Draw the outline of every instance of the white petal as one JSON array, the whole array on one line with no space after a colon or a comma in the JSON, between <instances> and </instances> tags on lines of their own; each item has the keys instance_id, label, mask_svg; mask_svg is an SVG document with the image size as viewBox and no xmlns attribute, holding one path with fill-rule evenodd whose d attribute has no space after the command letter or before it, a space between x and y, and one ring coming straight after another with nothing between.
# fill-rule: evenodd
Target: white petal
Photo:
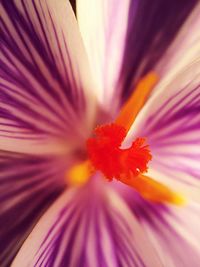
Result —
<instances>
[{"instance_id":1,"label":"white petal","mask_svg":"<svg viewBox=\"0 0 200 267\"><path fill-rule=\"evenodd\" d=\"M117 84L123 58L126 36L130 2L130 0L118 1L120 0L99 0L95 1L87 0L77 0L77 12L78 20L86 49L88 53L89 59L98 88L98 96L101 102L105 106L110 103L112 96Z\"/></svg>"}]
</instances>

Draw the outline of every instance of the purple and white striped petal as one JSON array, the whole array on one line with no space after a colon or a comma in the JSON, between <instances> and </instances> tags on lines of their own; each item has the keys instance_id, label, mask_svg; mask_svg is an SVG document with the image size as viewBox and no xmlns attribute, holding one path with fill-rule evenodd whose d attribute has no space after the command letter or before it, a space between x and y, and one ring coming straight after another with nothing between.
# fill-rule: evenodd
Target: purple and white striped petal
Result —
<instances>
[{"instance_id":1,"label":"purple and white striped petal","mask_svg":"<svg viewBox=\"0 0 200 267\"><path fill-rule=\"evenodd\" d=\"M135 123L130 130L129 137L130 141L135 136L146 136L150 146L153 157L150 167L150 175L152 170L152 174L154 178L167 182L178 190L185 190L192 193L192 196L199 199L200 183L200 133L200 57L194 63L184 69L175 77L166 77L157 87L157 93L147 103L139 115ZM159 174L154 174L153 171L161 172ZM177 189L177 183L181 187Z\"/></svg>"},{"instance_id":2,"label":"purple and white striped petal","mask_svg":"<svg viewBox=\"0 0 200 267\"><path fill-rule=\"evenodd\" d=\"M1 149L22 152L43 152L60 148L65 146L66 139L76 139L76 142L87 135L92 125L92 117L95 112L95 102L92 91L94 88L89 69L89 65L75 17L71 7L67 0L51 0L47 1L37 0L9 0L2 0L0 4L1 19L0 20L0 37L1 39L0 48L0 135L1 139L0 144ZM50 148L48 144L56 140L62 140L60 147L57 143ZM42 144L45 147L41 149Z\"/></svg>"},{"instance_id":3,"label":"purple and white striped petal","mask_svg":"<svg viewBox=\"0 0 200 267\"><path fill-rule=\"evenodd\" d=\"M124 202L113 192L101 183L91 188L91 185L86 185L86 187L79 190L69 190L51 207L38 223L18 254L12 265L14 267L52 266L57 267L65 266L72 267L76 266L85 267L101 266L108 267L144 266L155 267L162 266L155 253L145 233L136 219L131 213Z\"/></svg>"},{"instance_id":4,"label":"purple and white striped petal","mask_svg":"<svg viewBox=\"0 0 200 267\"><path fill-rule=\"evenodd\" d=\"M188 65L200 57L200 49L199 45L200 39L200 34L199 30L200 26L200 3L198 2L194 9L189 16L181 28L174 41L169 48L165 53L165 54L155 68L155 73L159 73L159 77L163 78L170 75L175 77L177 74L183 67Z\"/></svg>"},{"instance_id":5,"label":"purple and white striped petal","mask_svg":"<svg viewBox=\"0 0 200 267\"><path fill-rule=\"evenodd\" d=\"M117 85L119 74L121 67L125 44L130 2L130 0L124 0L120 1L116 0L98 0L94 1L90 0L77 0L77 16L80 28L93 72L94 77L98 86L99 95L99 101L108 109ZM118 104L115 97L116 106Z\"/></svg>"},{"instance_id":6,"label":"purple and white striped petal","mask_svg":"<svg viewBox=\"0 0 200 267\"><path fill-rule=\"evenodd\" d=\"M77 0L77 16L90 61L93 68L93 72L99 86L101 94L99 96L100 100L105 104L105 98L108 104L114 99L117 106L119 99L116 101L116 96L121 96L124 100L129 96L138 80L154 68L163 56L186 19L197 3L196 0L189 1L185 0L180 2L158 1L160 0L151 1L135 0L137 1L123 0L101 1ZM187 29L187 33L192 31Z\"/></svg>"},{"instance_id":7,"label":"purple and white striped petal","mask_svg":"<svg viewBox=\"0 0 200 267\"><path fill-rule=\"evenodd\" d=\"M125 197L133 212L140 222L146 233L146 231L162 262L162 267L192 267L198 267L200 260L200 230L199 225L200 209L200 205L198 204L191 203L187 206L182 207L158 205L153 204L141 198L126 191Z\"/></svg>"},{"instance_id":8,"label":"purple and white striped petal","mask_svg":"<svg viewBox=\"0 0 200 267\"><path fill-rule=\"evenodd\" d=\"M64 173L64 165L62 160L54 159L50 157L42 157L26 155L24 154L1 151L0 154L0 263L1 267L8 267L24 241L41 215L62 191L64 187L63 177Z\"/></svg>"},{"instance_id":9,"label":"purple and white striped petal","mask_svg":"<svg viewBox=\"0 0 200 267\"><path fill-rule=\"evenodd\" d=\"M182 27L190 14L196 6L198 2L197 0L187 1L189 0L179 1L159 1L161 0L149 1L138 0L132 1L129 9L129 13L127 34L125 50L119 81L120 88L122 91L122 100L126 99L130 95L138 80L151 70L157 69L158 73L162 72L161 66L157 67L157 65L164 56L168 48L174 40L179 31ZM184 33L185 40L189 36L191 36L191 28L186 27ZM173 51L175 59L173 63L177 65L177 56L176 58L177 48ZM187 53L186 49L188 46L186 45L184 52ZM165 60L163 66L167 65ZM170 60L168 53L168 61Z\"/></svg>"}]
</instances>

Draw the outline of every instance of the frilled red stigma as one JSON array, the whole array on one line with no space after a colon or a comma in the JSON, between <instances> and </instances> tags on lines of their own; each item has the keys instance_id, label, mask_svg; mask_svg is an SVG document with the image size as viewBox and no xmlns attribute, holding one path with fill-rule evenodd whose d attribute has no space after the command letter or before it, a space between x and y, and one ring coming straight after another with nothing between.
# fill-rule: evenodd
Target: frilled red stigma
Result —
<instances>
[{"instance_id":1,"label":"frilled red stigma","mask_svg":"<svg viewBox=\"0 0 200 267\"><path fill-rule=\"evenodd\" d=\"M147 171L147 165L152 157L150 153L149 146L145 144L145 138L138 138L132 143L131 147L124 149L120 148L122 143L126 137L127 131L124 127L114 123L97 127L94 132L95 136L87 140L87 148L89 157L91 162L95 169L101 171L110 181L114 178L120 180L124 178L122 177L131 178L136 176L139 174Z\"/></svg>"}]
</instances>

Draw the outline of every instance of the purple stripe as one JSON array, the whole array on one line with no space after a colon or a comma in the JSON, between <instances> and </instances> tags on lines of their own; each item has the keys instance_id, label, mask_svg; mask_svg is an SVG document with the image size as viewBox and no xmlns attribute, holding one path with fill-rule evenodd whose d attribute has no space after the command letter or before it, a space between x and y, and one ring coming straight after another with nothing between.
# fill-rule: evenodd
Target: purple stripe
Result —
<instances>
[{"instance_id":1,"label":"purple stripe","mask_svg":"<svg viewBox=\"0 0 200 267\"><path fill-rule=\"evenodd\" d=\"M200 179L200 170L199 166L200 154L198 151L200 141L198 137L200 133L200 91L199 78L196 74L192 79L192 81L189 80L185 86L180 89L177 89L173 86L178 86L176 81L176 85L172 84L168 89L168 93L166 96L166 100L162 97L161 101L159 97L152 102L149 107L149 112L143 122L141 123L140 128L137 134L141 136L146 136L152 152L153 158L151 163L151 167L162 172L170 178L174 179L175 178L181 180L185 183L190 184L189 179L185 176L190 176L196 179ZM195 65L186 71L186 76L189 71L192 73L192 68L197 68ZM177 77L177 81L183 77Z\"/></svg>"},{"instance_id":2,"label":"purple stripe","mask_svg":"<svg viewBox=\"0 0 200 267\"><path fill-rule=\"evenodd\" d=\"M63 186L59 179L62 177L62 172L61 165L52 158L46 158L29 156L24 154L5 152L7 151L0 151L0 195L1 199L0 204L0 226L1 230L0 237L0 261L2 267L8 267L22 244L32 229L34 225L41 215L63 190ZM47 182L45 188L42 184L44 181ZM8 205L11 205L5 211L4 208ZM57 168L51 168L56 164ZM12 203L14 199L16 203Z\"/></svg>"},{"instance_id":3,"label":"purple stripe","mask_svg":"<svg viewBox=\"0 0 200 267\"><path fill-rule=\"evenodd\" d=\"M7 108L0 108L0 116L7 120L7 124L15 123L20 127L30 130L32 134L51 134L57 137L67 132L71 131L74 127L74 122L84 116L86 109L84 95L80 86L75 79L73 72L75 66L77 74L79 65L76 58L73 59L73 66L71 62L71 50L68 52L68 43L70 40L63 32L62 25L58 26L51 11L51 3L41 1L37 2L33 0L28 3L23 0L18 2L2 0L0 6L1 6L3 15L0 20L0 25L1 51L3 54L0 61L0 77L3 78L1 89L0 101L5 103L9 107L17 108L30 117L37 117L39 121L48 127L37 126L35 122L30 122L16 116L13 111L8 111ZM34 104L34 107L40 106L44 109L44 114L40 114L36 110L32 110L27 103ZM48 75L40 68L39 59L43 63L48 73ZM51 43L51 36L49 32L53 34L56 45ZM26 104L14 97L17 96L21 99L26 102ZM36 20L40 26L37 30L35 22ZM29 76L32 78L37 87L30 81ZM19 137L22 138L23 133L19 132ZM46 111L50 114L47 119ZM56 129L49 132L49 128ZM48 96L52 101L48 102ZM47 78L49 74L51 81ZM9 26L6 19L10 22ZM6 13L8 17L5 19ZM8 129L8 132L13 130Z\"/></svg>"},{"instance_id":4,"label":"purple stripe","mask_svg":"<svg viewBox=\"0 0 200 267\"><path fill-rule=\"evenodd\" d=\"M15 64L5 50L2 47L2 50L12 64L16 69L20 75L21 76L16 76L13 72L9 72L9 70L4 63L0 61L1 67L4 72L5 70L5 74L7 74L6 79L7 81L7 77L12 77L11 80L11 82L17 85L21 85L23 88L27 88L25 90L29 89L28 90L27 92L29 93L42 103L41 104L45 106L51 111L62 121L64 120L64 117L62 117L55 111L51 105L50 105L36 92L34 88L23 74L20 70ZM48 83L43 85L45 87L43 88L48 88ZM31 70L30 73L33 73ZM21 61L22 63L22 59L20 59ZM37 78L37 74L35 77ZM23 65L26 66L26 64Z\"/></svg>"},{"instance_id":5,"label":"purple stripe","mask_svg":"<svg viewBox=\"0 0 200 267\"><path fill-rule=\"evenodd\" d=\"M46 265L49 260L49 267L53 266L60 248L61 243L69 224L73 222L73 217L79 212L81 212L81 205L78 206L76 202L74 205L68 205L63 209L61 211L57 217L57 219L48 232L38 251L38 258L35 264L34 265L35 267L39 267L41 263L46 263ZM77 219L74 224L73 229L70 233L71 239L69 239L69 244L67 244L66 251L63 256L63 260L66 265L70 259L70 254L72 250L72 245L80 219L81 218ZM54 227L59 225L59 222L65 217L65 213L68 209L70 207L71 211L67 217L62 225L60 225L59 229L49 241L49 236L53 231ZM47 252L52 248L51 253ZM67 256L64 255L67 253Z\"/></svg>"},{"instance_id":6,"label":"purple stripe","mask_svg":"<svg viewBox=\"0 0 200 267\"><path fill-rule=\"evenodd\" d=\"M30 108L27 104L22 103L21 101L17 100L9 95L4 91L1 91L0 94L0 98L1 102L12 106L17 108L23 112L31 117L37 118L47 124L49 124L55 127L55 129L60 129L61 131L65 130L59 125L61 124L53 122L50 118L47 118L40 113L37 112L31 109ZM26 125L25 128L34 130L35 132L37 131L38 133L41 132L40 129L38 129L36 125L34 125L15 116L11 114L10 115L10 120L12 117L14 121L19 123L21 125L25 124ZM45 132L43 129L43 133L49 133L47 131Z\"/></svg>"},{"instance_id":7,"label":"purple stripe","mask_svg":"<svg viewBox=\"0 0 200 267\"><path fill-rule=\"evenodd\" d=\"M194 89L190 90L187 88L192 85L189 82L184 88L180 90L175 94L173 95L163 103L162 107L161 107L149 117L147 123L148 131L153 131L157 129L159 124L159 129L169 124L174 123L179 119L183 117L187 117L189 114L194 115L198 115L199 111L199 102L195 107L195 102L191 107L192 101L192 100L197 99L199 99L200 95L200 92L198 95L199 88L200 90L200 85L196 86ZM171 109L167 108L170 103L173 103L175 99L178 99L185 91L189 93L184 95L177 101L174 102L176 103L169 108ZM182 106L183 101L184 101L187 100L186 104L175 112L174 111L177 107ZM195 96L190 101L188 98L193 95ZM158 121L157 116L157 115L158 113L161 118ZM162 115L163 108L163 106L165 111ZM154 127L150 126L153 125Z\"/></svg>"},{"instance_id":8,"label":"purple stripe","mask_svg":"<svg viewBox=\"0 0 200 267\"><path fill-rule=\"evenodd\" d=\"M146 267L145 263L142 258L142 255L139 255L136 245L132 237L133 230L122 215L121 212L113 211L111 206L106 201L95 199L95 201L91 202L91 194L88 196L89 184L88 187L77 192L67 204L56 214L51 226L48 230L33 260L34 267L45 266L49 267L54 266L60 251L63 251L59 262L59 266L71 266L71 263L73 252L76 251L78 256L76 265L77 267L90 266L104 266L105 267L113 263L113 266L124 266L124 262L126 262L127 266ZM113 247L113 254L115 260L109 256L106 257L101 239L102 231L101 226L106 228L108 232L110 241ZM93 265L88 261L88 255L86 249L88 245L88 242L94 242L93 247L94 251L88 252L93 254L97 257ZM82 241L76 238L79 228L82 224L85 218L85 229L82 234ZM95 240L91 241L88 237L92 228L94 237L95 235ZM102 214L106 223L101 224L101 214ZM82 246L78 252L77 242ZM67 234L68 237L64 244L63 241L66 237ZM97 192L97 198L99 197ZM89 224L92 222L93 225Z\"/></svg>"},{"instance_id":9,"label":"purple stripe","mask_svg":"<svg viewBox=\"0 0 200 267\"><path fill-rule=\"evenodd\" d=\"M128 259L129 258L132 263L133 261L135 265L133 266L140 266L144 267L146 266L144 262L141 257L143 255L139 255L137 251L136 250L134 243L134 240L131 240L131 243L130 240L131 230L126 224L126 222L122 216L121 214L115 212L115 216L113 214L112 217L115 218L116 215L116 217L122 224L126 225L126 232L123 229L119 224L118 227L117 227L119 231L116 232L116 234L118 238L118 243L121 244L122 252L123 250L126 255ZM114 219L112 220L114 221ZM116 221L115 222L116 224Z\"/></svg>"},{"instance_id":10,"label":"purple stripe","mask_svg":"<svg viewBox=\"0 0 200 267\"><path fill-rule=\"evenodd\" d=\"M122 99L125 100L131 93L137 80L144 76L148 72L152 70L165 53L165 52L174 39L180 28L195 6L199 2L195 0L190 1L186 0L179 2L164 1L156 0L152 2L141 0L143 1L131 1L129 13L129 17L125 52L119 80L119 84L122 84Z\"/></svg>"},{"instance_id":11,"label":"purple stripe","mask_svg":"<svg viewBox=\"0 0 200 267\"><path fill-rule=\"evenodd\" d=\"M145 231L150 232L154 237L154 241L156 241L157 245L156 247L158 256L162 258L163 266L169 266L169 262L172 263L173 261L173 266L198 266L199 260L199 247L193 246L193 242L195 238L198 243L198 239L199 231L197 231L199 227L197 222L196 228L194 228L195 223L192 224L190 229L190 223L187 223L187 214L191 221L194 219L194 223L198 217L199 207L195 209L194 207L182 207L179 211L178 208L168 207L151 203L143 199L138 195L133 196L133 194L128 194L124 195L126 200L133 212L143 224ZM179 224L182 230L178 233L174 226L174 223ZM165 253L165 258L163 258L163 250ZM166 258L171 260L169 261L166 262ZM190 239L187 237L191 238L192 243L190 243Z\"/></svg>"}]
</instances>

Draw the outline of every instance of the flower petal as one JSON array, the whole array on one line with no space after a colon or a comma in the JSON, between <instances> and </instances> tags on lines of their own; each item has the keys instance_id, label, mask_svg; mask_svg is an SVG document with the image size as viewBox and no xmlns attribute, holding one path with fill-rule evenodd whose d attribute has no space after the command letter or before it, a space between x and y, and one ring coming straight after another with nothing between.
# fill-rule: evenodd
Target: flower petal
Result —
<instances>
[{"instance_id":1,"label":"flower petal","mask_svg":"<svg viewBox=\"0 0 200 267\"><path fill-rule=\"evenodd\" d=\"M200 205L198 204L191 203L187 206L181 207L158 205L152 204L138 197L133 198L132 195L126 193L126 199L135 215L141 223L155 247L164 267L176 267L180 266L189 267L191 266L198 267L200 260L200 245L199 241L200 235L199 221L200 211ZM128 194L130 198L127 199Z\"/></svg>"},{"instance_id":2,"label":"flower petal","mask_svg":"<svg viewBox=\"0 0 200 267\"><path fill-rule=\"evenodd\" d=\"M136 83L149 72L155 69L155 68L164 55L168 48L172 43L183 24L198 2L195 0L189 1L185 0L180 2L176 1L164 1L164 2L157 0L155 1L132 1L130 7L125 51L120 77L120 84L122 88L122 96L124 100L130 95ZM187 29L184 34L190 35L190 28ZM160 68L156 68L159 75L160 71ZM177 53L177 49L172 52ZM167 65L165 60L163 65Z\"/></svg>"},{"instance_id":3,"label":"flower petal","mask_svg":"<svg viewBox=\"0 0 200 267\"><path fill-rule=\"evenodd\" d=\"M91 117L94 116L94 110L95 102L91 93L94 89L89 69L86 55L78 28L77 23L70 5L68 1L62 0L57 1L55 0L44 1L38 0L11 0L13 1L2 0L0 4L1 20L1 30L0 34L1 38L0 75L1 79L0 88L0 134L1 138L0 147L4 149L21 152L46 151L48 146L48 153L50 149L49 145L50 141L65 139L77 140L86 136L91 127ZM54 145L51 150L53 151L56 145ZM63 147L63 141L60 147ZM41 149L42 144L45 147Z\"/></svg>"},{"instance_id":4,"label":"flower petal","mask_svg":"<svg viewBox=\"0 0 200 267\"><path fill-rule=\"evenodd\" d=\"M61 192L63 188L63 183L62 179L63 175L63 165L61 161L50 158L31 156L23 154L1 151L0 154L0 229L0 262L2 267L9 266L13 258L28 235L41 214Z\"/></svg>"},{"instance_id":5,"label":"flower petal","mask_svg":"<svg viewBox=\"0 0 200 267\"><path fill-rule=\"evenodd\" d=\"M125 43L128 18L129 7L131 0L125 0L121 1L115 0L98 0L94 1L86 0L77 0L77 15L80 28L89 58L90 64L92 66L93 74L99 87L99 99L105 106L110 104L110 102L117 83L122 61Z\"/></svg>"},{"instance_id":6,"label":"flower petal","mask_svg":"<svg viewBox=\"0 0 200 267\"><path fill-rule=\"evenodd\" d=\"M200 99L200 60L198 59L197 61L184 69L174 78L167 77L158 87L158 93L153 96L147 103L139 115L135 123L130 131L129 137L130 141L134 136L146 136L152 152L153 158L151 165L151 168L159 172L163 175L154 175L154 178L160 179L162 181L164 175L170 179L165 180L170 183L173 188L180 189L175 186L175 183L179 182L179 186L184 186L187 192L190 188L193 196L195 195L199 198L200 182L200 167L199 163L200 159L200 105L199 107ZM197 190L197 193L195 194L193 190Z\"/></svg>"},{"instance_id":7,"label":"flower petal","mask_svg":"<svg viewBox=\"0 0 200 267\"><path fill-rule=\"evenodd\" d=\"M67 266L72 267L77 266L102 266L107 267L130 266L161 266L145 234L136 219L133 217L123 201L109 189L102 185L96 184L95 188L88 185L84 188L80 190L71 190L66 192L49 210L43 217L31 234L21 249L12 266L50 266L58 267L63 266Z\"/></svg>"},{"instance_id":8,"label":"flower petal","mask_svg":"<svg viewBox=\"0 0 200 267\"><path fill-rule=\"evenodd\" d=\"M114 109L112 100L114 99L117 106L116 96L122 96L124 101L131 93L138 80L155 67L158 62L163 56L167 49L174 39L181 26L197 3L196 0L189 1L173 2L165 1L164 3L160 1L145 1L115 0L93 1L77 0L77 14L80 27L89 57L90 64L93 68L93 72L100 89L100 93L99 97L104 105L112 103L113 110Z\"/></svg>"},{"instance_id":9,"label":"flower petal","mask_svg":"<svg viewBox=\"0 0 200 267\"><path fill-rule=\"evenodd\" d=\"M163 78L167 75L168 76L170 75L175 77L177 74L183 67L188 65L196 59L200 57L200 46L199 48L200 34L199 30L200 24L200 15L199 17L200 9L200 3L198 2L194 9L184 23L177 35L175 39L167 50L155 69L155 72L160 74L158 75Z\"/></svg>"}]
</instances>

